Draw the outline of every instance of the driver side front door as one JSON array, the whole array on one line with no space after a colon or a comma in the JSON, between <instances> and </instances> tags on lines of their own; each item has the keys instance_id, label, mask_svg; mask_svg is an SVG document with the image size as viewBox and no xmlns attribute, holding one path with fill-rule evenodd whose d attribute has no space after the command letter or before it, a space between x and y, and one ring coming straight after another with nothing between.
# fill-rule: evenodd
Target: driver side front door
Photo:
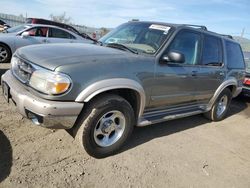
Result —
<instances>
[{"instance_id":1,"label":"driver side front door","mask_svg":"<svg viewBox=\"0 0 250 188\"><path fill-rule=\"evenodd\" d=\"M20 34L17 38L15 42L16 49L20 48L21 47L30 45L39 44L43 44L47 42L47 36L48 28L46 27L33 27L23 32L28 32L29 34L29 36L25 36L25 37Z\"/></svg>"},{"instance_id":2,"label":"driver side front door","mask_svg":"<svg viewBox=\"0 0 250 188\"><path fill-rule=\"evenodd\" d=\"M181 53L185 56L185 63L179 63L171 62L165 63L157 62L155 70L155 77L150 104L150 108L169 108L183 106L188 106L196 103L195 98L196 89L195 84L196 77L195 75L198 69L197 65L199 60L200 49L201 37L200 33L189 30L183 30L176 34L176 35L170 44L164 52L163 55L167 55L171 51L175 51Z\"/></svg>"}]
</instances>

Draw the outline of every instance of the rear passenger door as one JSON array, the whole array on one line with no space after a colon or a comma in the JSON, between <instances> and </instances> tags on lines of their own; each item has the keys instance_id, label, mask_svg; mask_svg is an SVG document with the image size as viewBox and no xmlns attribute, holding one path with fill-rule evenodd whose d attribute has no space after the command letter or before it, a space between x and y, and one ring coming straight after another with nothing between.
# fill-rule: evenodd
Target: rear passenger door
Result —
<instances>
[{"instance_id":1,"label":"rear passenger door","mask_svg":"<svg viewBox=\"0 0 250 188\"><path fill-rule=\"evenodd\" d=\"M76 41L76 38L71 34L70 33L63 30L56 28L51 28L53 27L49 28L49 33L47 41L49 43L72 43Z\"/></svg>"},{"instance_id":2,"label":"rear passenger door","mask_svg":"<svg viewBox=\"0 0 250 188\"><path fill-rule=\"evenodd\" d=\"M196 72L195 86L197 91L195 97L198 103L207 103L211 98L216 90L220 85L223 81L226 74L226 70L224 66L222 41L220 37L212 36L214 35L203 34L203 40L202 51L200 60L199 65L200 65Z\"/></svg>"}]
</instances>

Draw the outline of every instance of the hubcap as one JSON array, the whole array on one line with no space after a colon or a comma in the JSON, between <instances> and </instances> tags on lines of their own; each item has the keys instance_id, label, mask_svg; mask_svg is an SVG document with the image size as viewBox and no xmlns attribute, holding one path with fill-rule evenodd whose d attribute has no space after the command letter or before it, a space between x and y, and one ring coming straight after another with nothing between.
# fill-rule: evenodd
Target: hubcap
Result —
<instances>
[{"instance_id":1,"label":"hubcap","mask_svg":"<svg viewBox=\"0 0 250 188\"><path fill-rule=\"evenodd\" d=\"M124 114L119 111L110 111L102 116L99 120L95 127L94 132L94 139L96 143L96 144L102 147L107 147L112 145L118 141L120 139L124 132L126 123Z\"/></svg>"},{"instance_id":2,"label":"hubcap","mask_svg":"<svg viewBox=\"0 0 250 188\"><path fill-rule=\"evenodd\" d=\"M7 50L3 47L0 46L0 62L3 62L7 59L8 55Z\"/></svg>"},{"instance_id":3,"label":"hubcap","mask_svg":"<svg viewBox=\"0 0 250 188\"><path fill-rule=\"evenodd\" d=\"M227 107L228 102L228 98L225 94L220 100L217 107L217 116L220 117L225 111Z\"/></svg>"}]
</instances>

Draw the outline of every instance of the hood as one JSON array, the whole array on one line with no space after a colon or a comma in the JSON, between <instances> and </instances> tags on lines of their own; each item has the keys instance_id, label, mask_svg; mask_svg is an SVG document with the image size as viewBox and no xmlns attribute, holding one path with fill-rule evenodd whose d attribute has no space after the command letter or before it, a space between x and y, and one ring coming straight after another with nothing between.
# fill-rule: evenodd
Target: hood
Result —
<instances>
[{"instance_id":1,"label":"hood","mask_svg":"<svg viewBox=\"0 0 250 188\"><path fill-rule=\"evenodd\" d=\"M12 37L17 35L17 33L6 33L0 32L0 37Z\"/></svg>"},{"instance_id":2,"label":"hood","mask_svg":"<svg viewBox=\"0 0 250 188\"><path fill-rule=\"evenodd\" d=\"M34 45L21 48L17 50L16 54L21 57L35 64L48 69L53 70L60 66L78 63L86 63L100 60L105 58L121 56L125 57L133 55L132 53L112 48L100 46L92 44L72 44L66 43L64 44L50 44Z\"/></svg>"}]
</instances>

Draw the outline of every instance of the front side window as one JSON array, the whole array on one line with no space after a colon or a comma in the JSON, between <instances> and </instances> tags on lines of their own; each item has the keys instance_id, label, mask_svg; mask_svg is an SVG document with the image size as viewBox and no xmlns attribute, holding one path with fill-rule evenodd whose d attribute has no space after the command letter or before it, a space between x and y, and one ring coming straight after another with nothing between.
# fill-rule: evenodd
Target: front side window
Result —
<instances>
[{"instance_id":1,"label":"front side window","mask_svg":"<svg viewBox=\"0 0 250 188\"><path fill-rule=\"evenodd\" d=\"M200 42L200 34L189 31L182 31L178 33L168 48L166 54L171 51L175 51L181 53L185 56L185 60L184 64L194 65L197 64L199 50Z\"/></svg>"},{"instance_id":2,"label":"front side window","mask_svg":"<svg viewBox=\"0 0 250 188\"><path fill-rule=\"evenodd\" d=\"M69 33L60 29L54 28L50 28L50 32L49 37L54 38L58 38L71 39L75 39L75 37Z\"/></svg>"},{"instance_id":3,"label":"front side window","mask_svg":"<svg viewBox=\"0 0 250 188\"><path fill-rule=\"evenodd\" d=\"M206 35L205 34L203 42L202 59L201 64L204 65L222 65L222 44L220 39L212 36Z\"/></svg>"},{"instance_id":4,"label":"front side window","mask_svg":"<svg viewBox=\"0 0 250 188\"><path fill-rule=\"evenodd\" d=\"M227 64L228 68L237 69L243 69L245 68L245 64L242 51L240 45L234 42L228 41L226 41L226 46L227 60Z\"/></svg>"},{"instance_id":5,"label":"front side window","mask_svg":"<svg viewBox=\"0 0 250 188\"><path fill-rule=\"evenodd\" d=\"M47 35L48 28L46 27L34 27L36 28L32 28L26 31L27 32L29 32L29 36L44 37L48 36Z\"/></svg>"},{"instance_id":6,"label":"front side window","mask_svg":"<svg viewBox=\"0 0 250 188\"><path fill-rule=\"evenodd\" d=\"M163 44L167 37L171 28L171 27L164 25L159 24L143 23L132 22L121 25L117 28L109 33L99 40L101 42L105 45L109 46L109 44L119 44L127 47L139 52L150 54L154 54Z\"/></svg>"}]
</instances>

